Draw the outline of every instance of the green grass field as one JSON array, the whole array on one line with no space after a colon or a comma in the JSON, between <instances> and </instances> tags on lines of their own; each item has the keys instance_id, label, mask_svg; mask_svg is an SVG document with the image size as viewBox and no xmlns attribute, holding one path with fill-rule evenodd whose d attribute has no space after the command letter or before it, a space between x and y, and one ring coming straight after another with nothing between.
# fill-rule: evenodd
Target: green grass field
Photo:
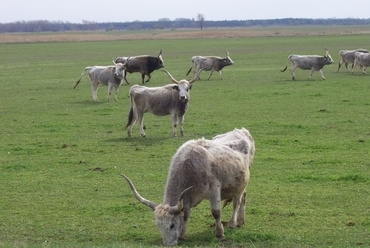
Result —
<instances>
[{"instance_id":1,"label":"green grass field","mask_svg":"<svg viewBox=\"0 0 370 248\"><path fill-rule=\"evenodd\" d=\"M370 247L370 81L370 76L362 74L358 67L354 74L346 72L344 67L337 73L339 49L368 48L370 35L311 35L313 36L190 39L101 41L91 42L53 42L0 44L0 109L1 113L0 132L0 247L141 247L162 246L161 236L155 225L153 213L134 198L126 182L118 174L130 176L141 195L158 203L162 200L170 159L180 145L190 139L207 138L241 127L248 128L256 141L256 154L247 191L248 197L245 226L237 229L225 229L226 241L219 242L214 235L213 219L208 202L204 201L194 209L190 218L186 240L178 242L181 247ZM190 106L185 117L185 137L173 138L170 117L157 117L146 113L144 120L147 138L141 138L137 125L133 128L133 137L128 138L125 128L129 108L128 85L123 84L118 94L119 102L105 102L108 87L101 87L98 92L100 103L93 102L87 73L76 89L72 89L82 70L88 65L111 65L112 57L144 54L157 55L162 48L165 67L176 79L184 79L193 55L211 55L224 56L227 49L235 64L223 70L224 81L216 73L207 81L208 71L201 74L202 80L195 82L191 91ZM296 80L292 82L289 70L281 74L290 53L325 55L323 47L327 47L335 63L324 68L325 81L317 71L308 79L309 71L296 70ZM156 70L147 86L160 86L171 82L165 73ZM127 76L132 85L142 81L138 73ZM230 205L223 210L223 221L228 220L232 210Z\"/></svg>"}]
</instances>

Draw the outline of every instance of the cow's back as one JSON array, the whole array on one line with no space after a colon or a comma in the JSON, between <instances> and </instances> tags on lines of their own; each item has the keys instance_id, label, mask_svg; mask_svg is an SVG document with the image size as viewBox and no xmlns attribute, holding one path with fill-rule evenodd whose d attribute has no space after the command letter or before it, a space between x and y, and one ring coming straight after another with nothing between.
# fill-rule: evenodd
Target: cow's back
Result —
<instances>
[{"instance_id":1,"label":"cow's back","mask_svg":"<svg viewBox=\"0 0 370 248\"><path fill-rule=\"evenodd\" d=\"M137 109L144 113L149 112L159 116L162 116L170 114L172 110L175 100L179 98L173 95L177 93L171 88L176 84L170 84L163 87L148 87L137 85L132 86L130 90L130 94L135 104Z\"/></svg>"},{"instance_id":2,"label":"cow's back","mask_svg":"<svg viewBox=\"0 0 370 248\"><path fill-rule=\"evenodd\" d=\"M167 182L165 198L172 199L168 194L174 194L173 189L177 187L176 185L184 185L184 187L194 186L193 203L197 203L198 200L214 198L214 192L221 188L221 199L231 199L245 189L249 179L249 167L245 160L245 155L227 146L219 144L211 140L204 139L192 140L187 142L181 146L172 158Z\"/></svg>"}]
</instances>

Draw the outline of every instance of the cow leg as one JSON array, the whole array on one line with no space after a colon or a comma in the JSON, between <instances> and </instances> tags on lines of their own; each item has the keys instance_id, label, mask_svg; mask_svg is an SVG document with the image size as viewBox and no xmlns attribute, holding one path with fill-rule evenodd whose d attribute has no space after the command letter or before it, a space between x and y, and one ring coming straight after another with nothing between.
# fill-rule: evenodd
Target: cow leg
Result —
<instances>
[{"instance_id":1,"label":"cow leg","mask_svg":"<svg viewBox=\"0 0 370 248\"><path fill-rule=\"evenodd\" d=\"M345 62L345 66L348 71L350 71L348 67L348 62Z\"/></svg>"},{"instance_id":2,"label":"cow leg","mask_svg":"<svg viewBox=\"0 0 370 248\"><path fill-rule=\"evenodd\" d=\"M232 215L228 224L228 227L231 228L235 228L237 225L237 219L238 215L242 200L243 194L237 196L232 199L233 205L233 210Z\"/></svg>"},{"instance_id":3,"label":"cow leg","mask_svg":"<svg viewBox=\"0 0 370 248\"><path fill-rule=\"evenodd\" d=\"M355 61L353 66L352 67L352 72L351 70L352 74L354 73L354 69L355 69L358 63Z\"/></svg>"},{"instance_id":4,"label":"cow leg","mask_svg":"<svg viewBox=\"0 0 370 248\"><path fill-rule=\"evenodd\" d=\"M313 75L314 69L311 69L309 75L309 79L311 79L312 75ZM320 71L321 71L321 70L320 69Z\"/></svg>"},{"instance_id":5,"label":"cow leg","mask_svg":"<svg viewBox=\"0 0 370 248\"><path fill-rule=\"evenodd\" d=\"M178 122L180 130L181 136L184 136L183 121L184 123L184 115L180 117L178 117Z\"/></svg>"},{"instance_id":6,"label":"cow leg","mask_svg":"<svg viewBox=\"0 0 370 248\"><path fill-rule=\"evenodd\" d=\"M320 70L319 70L321 75L324 80L325 80L325 77L324 77L322 69Z\"/></svg>"},{"instance_id":7,"label":"cow leg","mask_svg":"<svg viewBox=\"0 0 370 248\"><path fill-rule=\"evenodd\" d=\"M242 195L241 201L239 209L237 216L237 227L242 227L240 226L244 225L245 221L245 214L246 198L246 191L244 191Z\"/></svg>"},{"instance_id":8,"label":"cow leg","mask_svg":"<svg viewBox=\"0 0 370 248\"><path fill-rule=\"evenodd\" d=\"M339 72L339 70L342 64L342 61L339 61L338 66L337 72ZM347 67L347 69L348 69L348 68Z\"/></svg>"},{"instance_id":9,"label":"cow leg","mask_svg":"<svg viewBox=\"0 0 370 248\"><path fill-rule=\"evenodd\" d=\"M126 78L127 74L125 71L124 75L124 79L127 84L130 84Z\"/></svg>"},{"instance_id":10,"label":"cow leg","mask_svg":"<svg viewBox=\"0 0 370 248\"><path fill-rule=\"evenodd\" d=\"M115 99L118 103L118 95L119 85L114 87L115 89Z\"/></svg>"},{"instance_id":11,"label":"cow leg","mask_svg":"<svg viewBox=\"0 0 370 248\"><path fill-rule=\"evenodd\" d=\"M298 68L294 66L293 66L291 70L292 80L295 80L295 70Z\"/></svg>"},{"instance_id":12,"label":"cow leg","mask_svg":"<svg viewBox=\"0 0 370 248\"><path fill-rule=\"evenodd\" d=\"M130 138L132 135L132 129L137 120L137 111L135 107L132 107L130 110L130 111L129 115L133 114L132 115L132 119L130 123L130 117L129 117L129 121L128 132L127 133Z\"/></svg>"},{"instance_id":13,"label":"cow leg","mask_svg":"<svg viewBox=\"0 0 370 248\"><path fill-rule=\"evenodd\" d=\"M228 223L228 227L231 228L240 227L244 225L245 223L245 215L246 195L246 191L244 190L242 194L232 199L233 205L233 210L232 215Z\"/></svg>"},{"instance_id":14,"label":"cow leg","mask_svg":"<svg viewBox=\"0 0 370 248\"><path fill-rule=\"evenodd\" d=\"M213 199L210 199L211 207L211 211L213 216L215 220L216 231L215 232L215 236L220 238L224 237L224 229L221 220L221 199L219 190L210 195L214 195Z\"/></svg>"},{"instance_id":15,"label":"cow leg","mask_svg":"<svg viewBox=\"0 0 370 248\"><path fill-rule=\"evenodd\" d=\"M211 70L210 74L209 75L207 80L209 80L214 71L215 70Z\"/></svg>"},{"instance_id":16,"label":"cow leg","mask_svg":"<svg viewBox=\"0 0 370 248\"><path fill-rule=\"evenodd\" d=\"M200 68L200 66L196 66L194 69L194 76L199 72ZM201 80L200 75L199 75L197 79L197 80Z\"/></svg>"},{"instance_id":17,"label":"cow leg","mask_svg":"<svg viewBox=\"0 0 370 248\"><path fill-rule=\"evenodd\" d=\"M173 131L172 135L175 139L177 136L177 135L176 131L178 119L176 114L175 112L172 116L172 121Z\"/></svg>"},{"instance_id":18,"label":"cow leg","mask_svg":"<svg viewBox=\"0 0 370 248\"><path fill-rule=\"evenodd\" d=\"M223 79L222 75L221 71L222 70L218 71L219 75L221 79L222 81Z\"/></svg>"},{"instance_id":19,"label":"cow leg","mask_svg":"<svg viewBox=\"0 0 370 248\"><path fill-rule=\"evenodd\" d=\"M366 68L365 66L361 66L361 72L362 70L363 74L366 74L366 70L365 72Z\"/></svg>"},{"instance_id":20,"label":"cow leg","mask_svg":"<svg viewBox=\"0 0 370 248\"><path fill-rule=\"evenodd\" d=\"M92 95L93 99L95 102L99 101L97 96L97 92L99 85L99 83L97 82L92 82L91 87L92 91Z\"/></svg>"},{"instance_id":21,"label":"cow leg","mask_svg":"<svg viewBox=\"0 0 370 248\"><path fill-rule=\"evenodd\" d=\"M148 76L148 78L145 82L145 83L149 82L151 78L150 74L146 75ZM142 84L144 84L145 74L142 74Z\"/></svg>"},{"instance_id":22,"label":"cow leg","mask_svg":"<svg viewBox=\"0 0 370 248\"><path fill-rule=\"evenodd\" d=\"M112 90L113 86L110 84L108 84L108 95L106 101L110 101L110 97Z\"/></svg>"},{"instance_id":23,"label":"cow leg","mask_svg":"<svg viewBox=\"0 0 370 248\"><path fill-rule=\"evenodd\" d=\"M144 113L138 113L137 116L137 121L141 135L143 136L141 137L146 137L146 134L143 127L143 117Z\"/></svg>"}]
</instances>

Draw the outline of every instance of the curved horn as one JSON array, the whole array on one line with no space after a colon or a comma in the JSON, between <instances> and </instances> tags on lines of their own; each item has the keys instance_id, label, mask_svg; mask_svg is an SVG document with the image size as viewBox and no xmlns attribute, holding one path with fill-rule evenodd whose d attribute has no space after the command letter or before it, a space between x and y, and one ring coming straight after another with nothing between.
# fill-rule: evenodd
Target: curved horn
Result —
<instances>
[{"instance_id":1,"label":"curved horn","mask_svg":"<svg viewBox=\"0 0 370 248\"><path fill-rule=\"evenodd\" d=\"M326 57L329 53L328 49L325 47L324 48L326 51L326 55L325 55Z\"/></svg>"},{"instance_id":2,"label":"curved horn","mask_svg":"<svg viewBox=\"0 0 370 248\"><path fill-rule=\"evenodd\" d=\"M114 57L112 57L113 64L116 65L116 63Z\"/></svg>"},{"instance_id":3,"label":"curved horn","mask_svg":"<svg viewBox=\"0 0 370 248\"><path fill-rule=\"evenodd\" d=\"M158 56L162 54L162 49L161 49Z\"/></svg>"},{"instance_id":4,"label":"curved horn","mask_svg":"<svg viewBox=\"0 0 370 248\"><path fill-rule=\"evenodd\" d=\"M193 79L190 80L189 83L190 84L194 83L199 77L200 73L204 70L202 69L198 71L198 72Z\"/></svg>"},{"instance_id":5,"label":"curved horn","mask_svg":"<svg viewBox=\"0 0 370 248\"><path fill-rule=\"evenodd\" d=\"M165 70L160 70L162 71L168 74L168 75L173 83L178 84L180 83L175 79L173 78L171 74L167 71Z\"/></svg>"},{"instance_id":6,"label":"curved horn","mask_svg":"<svg viewBox=\"0 0 370 248\"><path fill-rule=\"evenodd\" d=\"M183 207L183 203L182 199L183 199L185 193L189 190L193 188L195 186L191 186L187 188L180 194L178 202L179 203L175 206L170 207L169 210L169 214L173 215L173 214L177 215L175 214L180 214L181 210L182 212Z\"/></svg>"},{"instance_id":7,"label":"curved horn","mask_svg":"<svg viewBox=\"0 0 370 248\"><path fill-rule=\"evenodd\" d=\"M159 204L157 204L146 199L141 196L137 191L134 186L132 182L127 176L123 175L120 175L125 178L129 185L136 199L140 202L149 207L154 211L156 207Z\"/></svg>"},{"instance_id":8,"label":"curved horn","mask_svg":"<svg viewBox=\"0 0 370 248\"><path fill-rule=\"evenodd\" d=\"M226 50L227 57L229 57L229 52L230 51Z\"/></svg>"}]
</instances>

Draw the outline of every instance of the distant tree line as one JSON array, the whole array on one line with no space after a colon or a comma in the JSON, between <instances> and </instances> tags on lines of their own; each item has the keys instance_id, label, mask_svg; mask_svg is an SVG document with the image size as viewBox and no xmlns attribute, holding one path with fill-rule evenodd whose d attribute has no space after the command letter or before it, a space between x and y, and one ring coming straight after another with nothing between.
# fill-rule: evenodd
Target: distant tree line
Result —
<instances>
[{"instance_id":1,"label":"distant tree line","mask_svg":"<svg viewBox=\"0 0 370 248\"><path fill-rule=\"evenodd\" d=\"M224 28L235 27L237 28L259 26L291 26L314 25L370 25L370 19L362 19L350 18L338 19L334 18L326 19L285 18L281 19L251 20L239 20L209 21L205 20L203 14L198 14L196 19L179 18L174 20L170 20L167 18L160 19L156 21L143 22L139 21L131 22L113 22L101 23L83 20L82 23L75 23L56 21L39 20L35 21L20 21L9 23L0 23L0 33L31 32L57 32L80 31L97 31L103 30L107 31L120 30L131 30L154 29L169 29L192 28Z\"/></svg>"}]
</instances>

